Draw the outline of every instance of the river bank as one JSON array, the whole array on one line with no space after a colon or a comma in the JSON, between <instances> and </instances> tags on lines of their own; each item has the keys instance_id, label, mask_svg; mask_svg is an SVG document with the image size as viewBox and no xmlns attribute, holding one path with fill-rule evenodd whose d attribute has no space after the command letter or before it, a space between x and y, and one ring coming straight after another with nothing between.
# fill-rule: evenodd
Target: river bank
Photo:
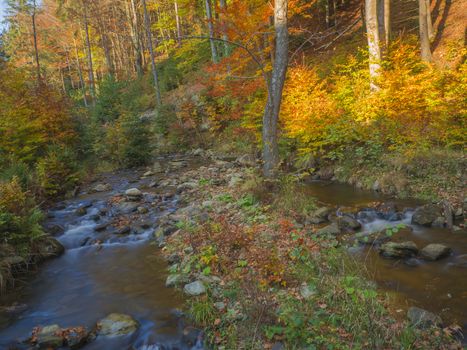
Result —
<instances>
[{"instance_id":1,"label":"river bank","mask_svg":"<svg viewBox=\"0 0 467 350\"><path fill-rule=\"evenodd\" d=\"M56 237L66 248L65 256L47 263L21 298L17 298L2 335L6 339L27 339L34 327L38 326L31 340L47 326L53 326L62 344L69 344L65 335L77 327L84 327L82 346L89 349L132 344L135 349L146 349L150 346L192 348L201 345L200 330L187 326L178 309L184 305L189 319L205 331L205 340L211 347L220 349L289 348L306 345L319 347L329 344L339 347L408 347L434 349L460 347L449 335L458 335L456 324L466 324L462 284L455 281L456 272L465 270L464 233L454 234L444 228L427 228L413 222L413 209L423 204L415 201L396 201L381 195L326 181L298 182L295 176L287 176L276 182L266 182L257 176L256 163L249 157L220 157L210 152L198 150L185 154L161 158L150 167L102 175L83 187L77 198L59 204L49 212L48 225L63 225L63 231ZM99 332L101 320L115 313L136 322L125 335L112 339ZM444 244L447 251L440 250L435 262L428 260L425 248L431 243ZM432 222L444 215L441 207L431 212ZM165 272L167 266L160 258L159 247L168 264L168 277ZM414 240L408 249L402 245ZM42 288L58 279L50 288ZM185 298L171 287L181 290Z\"/></svg>"}]
</instances>

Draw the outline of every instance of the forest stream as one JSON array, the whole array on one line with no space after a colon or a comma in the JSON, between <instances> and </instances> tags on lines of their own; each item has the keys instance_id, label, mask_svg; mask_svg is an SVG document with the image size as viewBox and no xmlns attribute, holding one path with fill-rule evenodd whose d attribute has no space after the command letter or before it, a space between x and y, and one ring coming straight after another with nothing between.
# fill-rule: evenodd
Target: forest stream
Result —
<instances>
[{"instance_id":1,"label":"forest stream","mask_svg":"<svg viewBox=\"0 0 467 350\"><path fill-rule=\"evenodd\" d=\"M145 170L124 170L102 175L94 182L84 187L77 197L58 203L50 208L45 226L63 228L56 238L67 248L64 255L41 266L31 280L1 300L0 329L0 349L7 349L12 344L19 344L30 336L34 327L57 324L61 327L84 326L91 330L95 323L112 313L129 315L138 322L138 329L130 334L117 337L99 336L83 348L89 349L201 349L201 333L187 324L180 310L183 304L181 293L165 287L167 275L167 264L160 254L152 235L161 217L175 211L179 205L177 192L170 192L162 186L154 186L152 182L159 182L173 175L169 172L153 176L142 176ZM402 223L406 225L400 234L404 241L414 241L420 248L430 243L441 243L453 249L449 257L431 262L413 259L409 263L383 258L374 250L365 245L354 245L348 251L365 265L379 287L396 295L404 315L408 306L417 306L440 315L445 323L456 323L467 329L467 312L465 270L467 266L467 236L462 233L456 234L445 228L428 228L411 224L412 210L421 203L408 200L391 200L400 210L397 217L385 218L365 209L375 202L384 202L389 200L375 193L356 189L352 186L323 181L312 181L300 188L327 205L354 212L362 227L359 232L368 232ZM112 197L130 188L139 188L144 193L138 202L115 202ZM177 161L188 161L187 169L195 170L204 163L198 158L180 158L160 159L161 164ZM123 218L131 212L139 213L138 220L128 224ZM109 184L108 191L89 193L100 183ZM118 227L106 225L111 221L121 220Z\"/></svg>"}]
</instances>

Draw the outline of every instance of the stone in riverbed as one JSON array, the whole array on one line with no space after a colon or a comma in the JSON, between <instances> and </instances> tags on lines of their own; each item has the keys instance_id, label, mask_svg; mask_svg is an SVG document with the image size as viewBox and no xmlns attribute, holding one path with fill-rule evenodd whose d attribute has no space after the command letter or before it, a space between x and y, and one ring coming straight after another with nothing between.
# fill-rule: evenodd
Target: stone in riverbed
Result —
<instances>
[{"instance_id":1,"label":"stone in riverbed","mask_svg":"<svg viewBox=\"0 0 467 350\"><path fill-rule=\"evenodd\" d=\"M39 238L34 241L34 245L33 250L36 256L41 260L45 260L62 255L65 250L64 246L56 239L50 236L44 236Z\"/></svg>"},{"instance_id":2,"label":"stone in riverbed","mask_svg":"<svg viewBox=\"0 0 467 350\"><path fill-rule=\"evenodd\" d=\"M433 222L435 222L438 218L443 216L440 206L433 204L427 204L416 209L412 217L412 223L425 226L431 226Z\"/></svg>"},{"instance_id":3,"label":"stone in riverbed","mask_svg":"<svg viewBox=\"0 0 467 350\"><path fill-rule=\"evenodd\" d=\"M345 215L343 216L337 217L337 223L340 229L347 230L355 230L360 228L361 226L361 224L355 219L349 216Z\"/></svg>"},{"instance_id":4,"label":"stone in riverbed","mask_svg":"<svg viewBox=\"0 0 467 350\"><path fill-rule=\"evenodd\" d=\"M315 233L318 235L330 235L334 236L340 234L341 232L340 228L338 227L337 223L333 223L331 224L326 226L320 229Z\"/></svg>"},{"instance_id":5,"label":"stone in riverbed","mask_svg":"<svg viewBox=\"0 0 467 350\"><path fill-rule=\"evenodd\" d=\"M128 315L116 313L112 313L97 323L98 333L99 336L105 336L112 337L126 335L130 334L136 331L139 326L138 322Z\"/></svg>"},{"instance_id":6,"label":"stone in riverbed","mask_svg":"<svg viewBox=\"0 0 467 350\"><path fill-rule=\"evenodd\" d=\"M75 210L75 214L78 216L82 216L86 215L87 211L87 209L83 206L81 207L80 207Z\"/></svg>"},{"instance_id":7,"label":"stone in riverbed","mask_svg":"<svg viewBox=\"0 0 467 350\"><path fill-rule=\"evenodd\" d=\"M451 253L451 249L448 247L442 244L429 244L420 251L420 256L426 260L434 261L438 260L447 256Z\"/></svg>"},{"instance_id":8,"label":"stone in riverbed","mask_svg":"<svg viewBox=\"0 0 467 350\"><path fill-rule=\"evenodd\" d=\"M332 210L330 208L326 207L321 207L314 211L307 220L309 223L314 224L319 224L328 221L328 217Z\"/></svg>"},{"instance_id":9,"label":"stone in riverbed","mask_svg":"<svg viewBox=\"0 0 467 350\"><path fill-rule=\"evenodd\" d=\"M92 189L92 192L105 192L110 191L112 190L112 186L110 184L106 183L102 183L97 185Z\"/></svg>"},{"instance_id":10,"label":"stone in riverbed","mask_svg":"<svg viewBox=\"0 0 467 350\"><path fill-rule=\"evenodd\" d=\"M420 328L428 328L434 326L440 326L442 323L442 319L438 316L426 310L416 307L410 307L407 313L407 316L412 326Z\"/></svg>"},{"instance_id":11,"label":"stone in riverbed","mask_svg":"<svg viewBox=\"0 0 467 350\"><path fill-rule=\"evenodd\" d=\"M410 258L417 254L418 249L415 243L411 241L399 243L393 242L388 242L383 244L380 248L380 253L383 257L399 259Z\"/></svg>"},{"instance_id":12,"label":"stone in riverbed","mask_svg":"<svg viewBox=\"0 0 467 350\"><path fill-rule=\"evenodd\" d=\"M166 287L170 288L171 287L175 287L188 282L188 277L180 274L172 274L168 276L166 280Z\"/></svg>"},{"instance_id":13,"label":"stone in riverbed","mask_svg":"<svg viewBox=\"0 0 467 350\"><path fill-rule=\"evenodd\" d=\"M198 296L203 294L206 292L206 288L204 284L200 281L199 280L185 285L184 288L184 292L189 295L192 296Z\"/></svg>"},{"instance_id":14,"label":"stone in riverbed","mask_svg":"<svg viewBox=\"0 0 467 350\"><path fill-rule=\"evenodd\" d=\"M60 326L56 324L52 325L46 326L40 329L36 336L36 343L39 349L55 349L59 348L63 345L64 341L61 330Z\"/></svg>"},{"instance_id":15,"label":"stone in riverbed","mask_svg":"<svg viewBox=\"0 0 467 350\"><path fill-rule=\"evenodd\" d=\"M143 194L139 189L135 188L130 188L125 191L125 194L129 200L138 200L142 198Z\"/></svg>"},{"instance_id":16,"label":"stone in riverbed","mask_svg":"<svg viewBox=\"0 0 467 350\"><path fill-rule=\"evenodd\" d=\"M123 203L119 203L116 207L119 212L123 214L129 214L135 211L136 211L139 206L137 203L131 202L121 202Z\"/></svg>"}]
</instances>

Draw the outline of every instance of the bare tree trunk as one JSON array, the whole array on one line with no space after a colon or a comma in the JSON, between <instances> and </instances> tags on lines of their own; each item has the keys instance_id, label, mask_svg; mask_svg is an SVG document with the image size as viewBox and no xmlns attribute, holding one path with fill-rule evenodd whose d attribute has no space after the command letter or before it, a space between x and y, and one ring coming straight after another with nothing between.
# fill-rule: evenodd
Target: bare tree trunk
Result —
<instances>
[{"instance_id":1,"label":"bare tree trunk","mask_svg":"<svg viewBox=\"0 0 467 350\"><path fill-rule=\"evenodd\" d=\"M146 30L147 37L148 43L151 59L151 63L154 82L154 86L156 95L156 102L157 106L161 106L162 102L158 79L158 76L156 68L154 51L153 48L151 29L149 16L147 11L146 0L142 0Z\"/></svg>"},{"instance_id":2,"label":"bare tree trunk","mask_svg":"<svg viewBox=\"0 0 467 350\"><path fill-rule=\"evenodd\" d=\"M226 40L223 42L224 50L224 57L228 57L230 54L230 48L228 42L227 28L226 27L225 14L222 14L221 24L222 36L223 40ZM220 0L220 7L221 11L226 11L227 7L226 0Z\"/></svg>"},{"instance_id":3,"label":"bare tree trunk","mask_svg":"<svg viewBox=\"0 0 467 350\"><path fill-rule=\"evenodd\" d=\"M370 86L371 90L375 91L379 89L375 82L379 75L381 56L380 43L378 22L377 9L377 0L365 0L365 18L367 31L369 58Z\"/></svg>"},{"instance_id":4,"label":"bare tree trunk","mask_svg":"<svg viewBox=\"0 0 467 350\"><path fill-rule=\"evenodd\" d=\"M77 47L76 41L73 37L74 46L75 50L75 56L78 73L78 74L83 92L83 99L85 107L88 107L88 104L86 96L86 87L82 73L79 58L78 48Z\"/></svg>"},{"instance_id":5,"label":"bare tree trunk","mask_svg":"<svg viewBox=\"0 0 467 350\"><path fill-rule=\"evenodd\" d=\"M391 36L391 8L390 1L392 0L383 0L384 2L384 23L385 41L386 49L388 49Z\"/></svg>"},{"instance_id":6,"label":"bare tree trunk","mask_svg":"<svg viewBox=\"0 0 467 350\"><path fill-rule=\"evenodd\" d=\"M430 44L428 28L428 22L427 18L428 14L426 4L426 0L419 0L419 31L420 35L421 55L423 61L427 62L431 62L432 58L430 47Z\"/></svg>"},{"instance_id":7,"label":"bare tree trunk","mask_svg":"<svg viewBox=\"0 0 467 350\"><path fill-rule=\"evenodd\" d=\"M174 0L174 6L176 23L177 37L178 46L180 47L181 45L182 35L181 26L178 8L178 4L177 0Z\"/></svg>"},{"instance_id":8,"label":"bare tree trunk","mask_svg":"<svg viewBox=\"0 0 467 350\"><path fill-rule=\"evenodd\" d=\"M135 63L136 71L138 76L142 76L143 72L142 52L140 40L138 32L139 32L138 14L136 8L135 0L130 0L131 6L131 15L128 8L128 16L130 19L130 27L131 37L133 42L133 46L135 51Z\"/></svg>"},{"instance_id":9,"label":"bare tree trunk","mask_svg":"<svg viewBox=\"0 0 467 350\"><path fill-rule=\"evenodd\" d=\"M276 173L279 161L278 146L278 122L283 90L288 64L288 48L289 38L287 24L288 0L276 0L274 7L274 22L276 43L275 48L275 57L271 80L268 89L268 98L263 119L262 137L263 145L263 172L265 177L273 177Z\"/></svg>"},{"instance_id":10,"label":"bare tree trunk","mask_svg":"<svg viewBox=\"0 0 467 350\"><path fill-rule=\"evenodd\" d=\"M33 35L34 49L35 53L36 69L37 79L39 83L41 80L41 71L39 57L38 47L37 38L36 17L36 0L33 0L33 6L31 18L32 18Z\"/></svg>"},{"instance_id":11,"label":"bare tree trunk","mask_svg":"<svg viewBox=\"0 0 467 350\"><path fill-rule=\"evenodd\" d=\"M88 74L90 87L90 91L93 104L95 103L95 89L94 76L93 65L91 48L89 36L88 20L87 13L87 6L85 1L82 1L84 12L84 23L85 31L86 47L87 51L88 67L89 71Z\"/></svg>"},{"instance_id":12,"label":"bare tree trunk","mask_svg":"<svg viewBox=\"0 0 467 350\"><path fill-rule=\"evenodd\" d=\"M431 7L430 0L426 0L426 4L427 20L428 35L430 42L433 40L435 35L434 36L433 24L431 14Z\"/></svg>"},{"instance_id":13,"label":"bare tree trunk","mask_svg":"<svg viewBox=\"0 0 467 350\"><path fill-rule=\"evenodd\" d=\"M209 36L210 38L214 38L214 29L212 11L211 5L211 1L209 0L205 0L206 13L208 24ZM214 40L211 39L210 42L212 59L213 63L217 64L218 62L218 57L216 45Z\"/></svg>"}]
</instances>

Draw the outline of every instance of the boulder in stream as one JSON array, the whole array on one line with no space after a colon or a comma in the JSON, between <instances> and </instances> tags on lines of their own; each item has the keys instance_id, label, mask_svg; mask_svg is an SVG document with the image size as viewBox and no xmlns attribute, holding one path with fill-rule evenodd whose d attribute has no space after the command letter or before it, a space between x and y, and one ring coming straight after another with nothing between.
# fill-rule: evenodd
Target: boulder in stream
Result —
<instances>
[{"instance_id":1,"label":"boulder in stream","mask_svg":"<svg viewBox=\"0 0 467 350\"><path fill-rule=\"evenodd\" d=\"M428 311L421 308L415 307L410 307L407 313L407 316L409 320L411 325L420 328L428 328L434 326L440 326L442 323L442 319L438 316Z\"/></svg>"},{"instance_id":2,"label":"boulder in stream","mask_svg":"<svg viewBox=\"0 0 467 350\"><path fill-rule=\"evenodd\" d=\"M380 253L383 257L399 259L403 259L412 257L417 254L418 248L415 243L411 241L398 243L394 242L388 242L383 244L380 248Z\"/></svg>"},{"instance_id":3,"label":"boulder in stream","mask_svg":"<svg viewBox=\"0 0 467 350\"><path fill-rule=\"evenodd\" d=\"M97 323L98 336L105 336L112 337L126 335L130 334L134 332L138 329L139 325L137 321L130 316L125 314L112 313Z\"/></svg>"},{"instance_id":4,"label":"boulder in stream","mask_svg":"<svg viewBox=\"0 0 467 350\"><path fill-rule=\"evenodd\" d=\"M44 236L35 240L33 244L33 250L36 256L41 260L46 260L52 258L57 257L63 254L65 250L64 246L56 239L51 236Z\"/></svg>"},{"instance_id":5,"label":"boulder in stream","mask_svg":"<svg viewBox=\"0 0 467 350\"><path fill-rule=\"evenodd\" d=\"M448 247L442 244L432 243L434 244L430 244L423 248L420 252L421 257L425 259L426 260L434 261L438 260L447 256L451 253L451 249Z\"/></svg>"},{"instance_id":6,"label":"boulder in stream","mask_svg":"<svg viewBox=\"0 0 467 350\"><path fill-rule=\"evenodd\" d=\"M35 330L33 333L33 337L34 341L39 349L55 349L59 348L63 346L64 340L60 326L56 324L46 326Z\"/></svg>"},{"instance_id":7,"label":"boulder in stream","mask_svg":"<svg viewBox=\"0 0 467 350\"><path fill-rule=\"evenodd\" d=\"M125 194L129 201L136 201L140 200L143 196L143 194L139 189L135 188L130 188L125 191Z\"/></svg>"},{"instance_id":8,"label":"boulder in stream","mask_svg":"<svg viewBox=\"0 0 467 350\"><path fill-rule=\"evenodd\" d=\"M361 226L360 222L359 222L355 219L349 216L345 215L344 216L340 216L336 218L337 225L338 225L340 229L345 230L356 230L360 228Z\"/></svg>"},{"instance_id":9,"label":"boulder in stream","mask_svg":"<svg viewBox=\"0 0 467 350\"><path fill-rule=\"evenodd\" d=\"M110 184L106 183L102 183L98 184L92 188L91 192L105 192L110 191L112 190L112 186Z\"/></svg>"},{"instance_id":10,"label":"boulder in stream","mask_svg":"<svg viewBox=\"0 0 467 350\"><path fill-rule=\"evenodd\" d=\"M418 208L417 208L413 214L412 219L412 223L425 226L431 226L439 217L443 217L443 213L441 207L435 204L427 204Z\"/></svg>"},{"instance_id":11,"label":"boulder in stream","mask_svg":"<svg viewBox=\"0 0 467 350\"><path fill-rule=\"evenodd\" d=\"M180 274L172 274L167 277L165 285L167 286L165 287L175 287L183 284L188 282L189 281L188 277Z\"/></svg>"}]
</instances>

